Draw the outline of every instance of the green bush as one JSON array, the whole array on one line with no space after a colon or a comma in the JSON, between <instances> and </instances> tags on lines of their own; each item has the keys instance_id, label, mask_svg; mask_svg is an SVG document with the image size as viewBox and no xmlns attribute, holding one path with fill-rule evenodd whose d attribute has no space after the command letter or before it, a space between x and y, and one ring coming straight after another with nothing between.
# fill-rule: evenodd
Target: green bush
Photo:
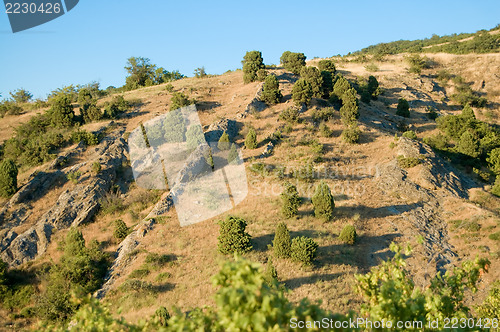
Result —
<instances>
[{"instance_id":1,"label":"green bush","mask_svg":"<svg viewBox=\"0 0 500 332\"><path fill-rule=\"evenodd\" d=\"M405 58L409 65L410 65L409 70L410 73L421 74L422 69L426 68L430 68L430 60L426 57L421 57L421 56L417 54L413 54L413 55L408 56Z\"/></svg>"},{"instance_id":2,"label":"green bush","mask_svg":"<svg viewBox=\"0 0 500 332\"><path fill-rule=\"evenodd\" d=\"M235 143L231 144L231 147L229 151L227 161L228 159L228 163L233 163L233 162L237 163L239 160L239 156Z\"/></svg>"},{"instance_id":3,"label":"green bush","mask_svg":"<svg viewBox=\"0 0 500 332\"><path fill-rule=\"evenodd\" d=\"M438 113L433 107L429 106L426 109L426 113L427 117L431 120L435 120L437 119L439 115Z\"/></svg>"},{"instance_id":4,"label":"green bush","mask_svg":"<svg viewBox=\"0 0 500 332\"><path fill-rule=\"evenodd\" d=\"M347 127L356 124L358 119L360 115L359 112L359 108L355 90L351 88L344 93L342 97L342 106L340 109L340 113L342 121L345 127Z\"/></svg>"},{"instance_id":5,"label":"green bush","mask_svg":"<svg viewBox=\"0 0 500 332\"><path fill-rule=\"evenodd\" d=\"M159 321L159 325L164 327L168 326L168 320L170 319L170 315L168 311L165 307L162 306L155 311L155 316L158 320Z\"/></svg>"},{"instance_id":6,"label":"green bush","mask_svg":"<svg viewBox=\"0 0 500 332\"><path fill-rule=\"evenodd\" d=\"M158 269L162 267L166 264L172 262L176 260L176 257L173 255L164 254L152 253L148 253L148 254L145 259L145 263L147 264L151 264L154 268Z\"/></svg>"},{"instance_id":7,"label":"green bush","mask_svg":"<svg viewBox=\"0 0 500 332\"><path fill-rule=\"evenodd\" d=\"M248 149L253 149L257 148L257 136L255 130L252 128L250 128L246 137L245 142L245 147Z\"/></svg>"},{"instance_id":8,"label":"green bush","mask_svg":"<svg viewBox=\"0 0 500 332\"><path fill-rule=\"evenodd\" d=\"M317 98L322 98L323 94L323 78L320 71L315 67L305 66L301 68L300 74L301 78L305 80L310 85L312 93L312 97Z\"/></svg>"},{"instance_id":9,"label":"green bush","mask_svg":"<svg viewBox=\"0 0 500 332\"><path fill-rule=\"evenodd\" d=\"M322 84L322 98L326 99L330 99L329 98L333 90L333 75L331 72L327 71L321 71L321 75L323 83Z\"/></svg>"},{"instance_id":10,"label":"green bush","mask_svg":"<svg viewBox=\"0 0 500 332\"><path fill-rule=\"evenodd\" d=\"M114 238L121 240L125 239L128 235L130 233L130 229L127 226L123 220L119 219L114 221L114 229L113 234Z\"/></svg>"},{"instance_id":11,"label":"green bush","mask_svg":"<svg viewBox=\"0 0 500 332\"><path fill-rule=\"evenodd\" d=\"M404 137L416 140L417 139L417 135L416 135L415 131L407 131L402 134L402 137Z\"/></svg>"},{"instance_id":12,"label":"green bush","mask_svg":"<svg viewBox=\"0 0 500 332\"><path fill-rule=\"evenodd\" d=\"M397 157L397 160L399 167L404 168L411 168L416 166L420 164L421 162L422 161L418 158L412 157L405 157L401 155Z\"/></svg>"},{"instance_id":13,"label":"green bush","mask_svg":"<svg viewBox=\"0 0 500 332\"><path fill-rule=\"evenodd\" d=\"M333 133L333 131L325 124L327 123L322 122L319 127L320 134L324 137L331 137Z\"/></svg>"},{"instance_id":14,"label":"green bush","mask_svg":"<svg viewBox=\"0 0 500 332\"><path fill-rule=\"evenodd\" d=\"M271 105L279 103L282 97L283 97L279 89L279 84L278 80L275 75L268 75L265 79L265 81L263 87L263 91L261 96L261 100L265 102L266 104Z\"/></svg>"},{"instance_id":15,"label":"green bush","mask_svg":"<svg viewBox=\"0 0 500 332\"><path fill-rule=\"evenodd\" d=\"M301 200L298 194L297 187L289 183L284 183L284 191L280 195L282 203L281 211L285 217L290 218L298 214L298 208L300 204Z\"/></svg>"},{"instance_id":16,"label":"green bush","mask_svg":"<svg viewBox=\"0 0 500 332\"><path fill-rule=\"evenodd\" d=\"M304 265L311 265L313 261L317 254L318 244L312 239L308 237L303 236L297 237L292 240L291 247L291 260L302 263Z\"/></svg>"},{"instance_id":17,"label":"green bush","mask_svg":"<svg viewBox=\"0 0 500 332\"><path fill-rule=\"evenodd\" d=\"M194 150L199 146L205 143L206 142L205 138L201 125L192 125L187 129L186 134L186 142L188 149L193 150Z\"/></svg>"},{"instance_id":18,"label":"green bush","mask_svg":"<svg viewBox=\"0 0 500 332\"><path fill-rule=\"evenodd\" d=\"M494 185L492 186L491 193L499 197L500 197L500 175L497 175L496 178Z\"/></svg>"},{"instance_id":19,"label":"green bush","mask_svg":"<svg viewBox=\"0 0 500 332\"><path fill-rule=\"evenodd\" d=\"M14 102L10 100L4 100L0 102L0 118L6 115L18 115L22 113L24 111L23 108Z\"/></svg>"},{"instance_id":20,"label":"green bush","mask_svg":"<svg viewBox=\"0 0 500 332\"><path fill-rule=\"evenodd\" d=\"M81 175L81 172L77 171L75 172L69 172L67 175L67 179L72 182L72 183L77 184L79 179Z\"/></svg>"},{"instance_id":21,"label":"green bush","mask_svg":"<svg viewBox=\"0 0 500 332\"><path fill-rule=\"evenodd\" d=\"M95 161L92 165L92 173L96 174L96 175L100 173L102 168L101 164L97 161Z\"/></svg>"},{"instance_id":22,"label":"green bush","mask_svg":"<svg viewBox=\"0 0 500 332\"><path fill-rule=\"evenodd\" d=\"M319 185L317 186L314 194L312 197L312 201L314 208L314 213L317 218L321 218L327 221L331 219L335 205L334 200L329 187L325 182L321 181Z\"/></svg>"},{"instance_id":23,"label":"green bush","mask_svg":"<svg viewBox=\"0 0 500 332\"><path fill-rule=\"evenodd\" d=\"M30 101L32 99L33 95L33 94L26 90L21 88L22 89L17 89L9 93L12 99L17 103L26 103Z\"/></svg>"},{"instance_id":24,"label":"green bush","mask_svg":"<svg viewBox=\"0 0 500 332\"><path fill-rule=\"evenodd\" d=\"M261 82L265 81L266 77L269 76L267 70L266 70L263 68L262 68L257 71L257 81L261 81Z\"/></svg>"},{"instance_id":25,"label":"green bush","mask_svg":"<svg viewBox=\"0 0 500 332\"><path fill-rule=\"evenodd\" d=\"M293 86L292 91L292 98L294 102L298 105L304 103L307 105L311 100L313 93L312 89L310 85L306 80L301 78L302 79L297 80Z\"/></svg>"},{"instance_id":26,"label":"green bush","mask_svg":"<svg viewBox=\"0 0 500 332\"><path fill-rule=\"evenodd\" d=\"M118 95L113 97L111 101L104 103L104 110L103 117L107 118L108 119L114 119L120 114L129 110L130 110L131 106L132 106L130 102L124 99L123 95Z\"/></svg>"},{"instance_id":27,"label":"green bush","mask_svg":"<svg viewBox=\"0 0 500 332\"><path fill-rule=\"evenodd\" d=\"M285 51L280 58L280 61L284 68L289 71L297 75L300 74L301 69L306 65L306 56L302 53L296 53L288 51Z\"/></svg>"},{"instance_id":28,"label":"green bush","mask_svg":"<svg viewBox=\"0 0 500 332\"><path fill-rule=\"evenodd\" d=\"M291 239L289 231L285 223L281 221L277 226L273 242L273 251L275 256L281 258L285 258L290 257L291 251Z\"/></svg>"},{"instance_id":29,"label":"green bush","mask_svg":"<svg viewBox=\"0 0 500 332\"><path fill-rule=\"evenodd\" d=\"M279 120L284 121L290 123L295 123L299 122L299 117L300 115L298 109L297 109L294 107L290 107L285 109L279 114Z\"/></svg>"},{"instance_id":30,"label":"green bush","mask_svg":"<svg viewBox=\"0 0 500 332\"><path fill-rule=\"evenodd\" d=\"M184 94L180 92L174 92L172 95L170 109L171 111L174 110L193 104L195 104L196 100L191 100Z\"/></svg>"},{"instance_id":31,"label":"green bush","mask_svg":"<svg viewBox=\"0 0 500 332\"><path fill-rule=\"evenodd\" d=\"M51 100L51 107L48 113L51 121L51 125L57 128L72 127L75 123L75 115L73 109L72 100L68 96L63 95L55 97Z\"/></svg>"},{"instance_id":32,"label":"green bush","mask_svg":"<svg viewBox=\"0 0 500 332\"><path fill-rule=\"evenodd\" d=\"M331 60L325 59L318 61L318 66L320 71L325 71L329 72L333 75L335 75L336 69L334 62Z\"/></svg>"},{"instance_id":33,"label":"green bush","mask_svg":"<svg viewBox=\"0 0 500 332\"><path fill-rule=\"evenodd\" d=\"M278 275L276 269L272 263L272 259L268 259L264 273L264 278L266 282L266 283L269 287L273 287L278 281Z\"/></svg>"},{"instance_id":34,"label":"green bush","mask_svg":"<svg viewBox=\"0 0 500 332\"><path fill-rule=\"evenodd\" d=\"M498 281L493 283L488 295L481 305L475 308L479 318L489 319L491 320L494 319L500 320L500 282Z\"/></svg>"},{"instance_id":35,"label":"green bush","mask_svg":"<svg viewBox=\"0 0 500 332\"><path fill-rule=\"evenodd\" d=\"M243 253L251 250L252 248L250 241L251 236L247 233L245 231L247 223L244 219L230 216L227 216L226 219L219 221L220 229L220 234L218 237L218 251L223 254L228 254L236 252L239 253Z\"/></svg>"},{"instance_id":36,"label":"green bush","mask_svg":"<svg viewBox=\"0 0 500 332\"><path fill-rule=\"evenodd\" d=\"M341 135L344 141L351 144L356 144L358 143L360 139L360 135L361 131L359 129L357 125L352 125L343 130Z\"/></svg>"},{"instance_id":37,"label":"green bush","mask_svg":"<svg viewBox=\"0 0 500 332\"><path fill-rule=\"evenodd\" d=\"M150 270L146 268L142 268L134 270L129 274L128 278L135 279L140 279L144 278L150 274Z\"/></svg>"},{"instance_id":38,"label":"green bush","mask_svg":"<svg viewBox=\"0 0 500 332\"><path fill-rule=\"evenodd\" d=\"M10 159L5 159L0 162L0 196L3 197L8 198L14 194L17 190L17 183L18 169L15 163Z\"/></svg>"},{"instance_id":39,"label":"green bush","mask_svg":"<svg viewBox=\"0 0 500 332\"><path fill-rule=\"evenodd\" d=\"M338 99L342 100L343 96L345 92L352 88L350 84L344 76L340 74L338 74L333 88L333 95L337 96Z\"/></svg>"},{"instance_id":40,"label":"green bush","mask_svg":"<svg viewBox=\"0 0 500 332\"><path fill-rule=\"evenodd\" d=\"M247 51L242 61L243 67L243 77L244 83L248 83L256 81L258 79L257 74L260 69L264 69L265 67L263 63L262 53L259 51Z\"/></svg>"},{"instance_id":41,"label":"green bush","mask_svg":"<svg viewBox=\"0 0 500 332\"><path fill-rule=\"evenodd\" d=\"M71 138L74 143L78 143L83 141L85 144L89 146L98 144L98 137L94 134L85 130L79 130L81 129L74 131L71 136Z\"/></svg>"},{"instance_id":42,"label":"green bush","mask_svg":"<svg viewBox=\"0 0 500 332\"><path fill-rule=\"evenodd\" d=\"M99 120L103 117L103 113L97 106L97 99L92 95L92 91L87 88L83 88L79 90L78 97L78 102L80 105L80 112L82 119L84 123L88 123Z\"/></svg>"},{"instance_id":43,"label":"green bush","mask_svg":"<svg viewBox=\"0 0 500 332\"><path fill-rule=\"evenodd\" d=\"M481 153L480 149L479 138L477 134L472 130L468 129L461 135L456 147L458 152L476 159L480 154Z\"/></svg>"},{"instance_id":44,"label":"green bush","mask_svg":"<svg viewBox=\"0 0 500 332\"><path fill-rule=\"evenodd\" d=\"M356 230L354 226L350 225L345 225L342 230L339 236L339 239L345 243L352 245L356 242L357 236Z\"/></svg>"},{"instance_id":45,"label":"green bush","mask_svg":"<svg viewBox=\"0 0 500 332\"><path fill-rule=\"evenodd\" d=\"M397 115L407 118L411 117L410 116L409 104L407 100L403 98L400 98L398 101L397 109L396 114Z\"/></svg>"},{"instance_id":46,"label":"green bush","mask_svg":"<svg viewBox=\"0 0 500 332\"><path fill-rule=\"evenodd\" d=\"M230 148L230 143L228 134L224 131L220 138L219 139L217 148L222 151L225 150L229 150Z\"/></svg>"},{"instance_id":47,"label":"green bush","mask_svg":"<svg viewBox=\"0 0 500 332\"><path fill-rule=\"evenodd\" d=\"M489 239L496 241L500 241L500 232L495 232L497 233L493 233L489 235Z\"/></svg>"}]
</instances>

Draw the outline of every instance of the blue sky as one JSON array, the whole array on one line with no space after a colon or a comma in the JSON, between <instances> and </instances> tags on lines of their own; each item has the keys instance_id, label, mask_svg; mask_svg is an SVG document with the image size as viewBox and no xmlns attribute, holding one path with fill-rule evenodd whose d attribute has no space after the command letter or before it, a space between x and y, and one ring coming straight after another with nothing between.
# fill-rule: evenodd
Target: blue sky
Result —
<instances>
[{"instance_id":1,"label":"blue sky","mask_svg":"<svg viewBox=\"0 0 500 332\"><path fill-rule=\"evenodd\" d=\"M440 35L489 29L500 23L500 0L473 1L292 1L188 1L152 0L142 1L120 0L82 0L72 11L53 21L23 32L12 34L4 7L0 5L0 93L6 98L9 91L22 87L43 98L51 91L64 85L81 84L98 81L104 89L108 85L120 86L124 84L126 73L123 68L129 56L141 56L150 58L152 62L169 70L178 70L185 75L192 76L195 68L205 66L208 73L217 74L240 67L240 61L247 50L261 50L266 64L278 63L281 53L286 50L304 52L308 58L325 57L357 50L372 44L397 40L431 37L433 33Z\"/></svg>"}]
</instances>

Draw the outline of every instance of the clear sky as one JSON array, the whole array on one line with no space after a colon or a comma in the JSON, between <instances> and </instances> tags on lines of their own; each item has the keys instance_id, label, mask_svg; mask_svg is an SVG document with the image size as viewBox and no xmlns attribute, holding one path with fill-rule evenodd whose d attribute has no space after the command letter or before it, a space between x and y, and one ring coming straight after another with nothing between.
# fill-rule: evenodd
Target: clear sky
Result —
<instances>
[{"instance_id":1,"label":"clear sky","mask_svg":"<svg viewBox=\"0 0 500 332\"><path fill-rule=\"evenodd\" d=\"M372 44L397 40L431 37L434 33L440 35L489 29L500 23L500 0L473 1L447 0L421 1L271 1L233 1L109 0L80 0L79 4L70 12L50 22L26 31L12 34L4 6L0 5L0 91L5 98L9 91L22 87L43 98L51 91L64 85L100 82L102 87L124 85L126 73L123 67L128 57L141 56L150 58L152 62L169 70L178 70L185 75L192 76L195 68L205 66L207 73L216 74L240 67L240 61L247 50L261 50L266 64L278 64L281 53L286 50L305 53L308 58L330 56L355 51Z\"/></svg>"}]
</instances>

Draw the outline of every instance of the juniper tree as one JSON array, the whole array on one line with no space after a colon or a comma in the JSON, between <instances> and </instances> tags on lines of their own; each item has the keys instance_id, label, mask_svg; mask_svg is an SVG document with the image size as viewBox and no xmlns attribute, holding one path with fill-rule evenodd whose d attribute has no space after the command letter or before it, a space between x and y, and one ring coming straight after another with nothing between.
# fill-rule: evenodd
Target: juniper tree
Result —
<instances>
[{"instance_id":1,"label":"juniper tree","mask_svg":"<svg viewBox=\"0 0 500 332\"><path fill-rule=\"evenodd\" d=\"M10 159L5 159L0 162L0 196L7 198L13 195L17 190L17 182L18 170L16 164Z\"/></svg>"},{"instance_id":2,"label":"juniper tree","mask_svg":"<svg viewBox=\"0 0 500 332\"><path fill-rule=\"evenodd\" d=\"M228 163L237 163L239 157L237 149L235 144L233 143L231 145L230 152L229 150L227 161L228 159Z\"/></svg>"},{"instance_id":3,"label":"juniper tree","mask_svg":"<svg viewBox=\"0 0 500 332\"><path fill-rule=\"evenodd\" d=\"M323 80L322 87L322 98L327 99L328 99L333 90L333 80L332 73L328 71L321 71L321 75Z\"/></svg>"},{"instance_id":4,"label":"juniper tree","mask_svg":"<svg viewBox=\"0 0 500 332\"><path fill-rule=\"evenodd\" d=\"M280 61L283 65L285 69L297 75L300 74L300 70L306 65L305 59L306 61L306 56L302 53L295 53L287 51L285 51L282 55L280 59Z\"/></svg>"},{"instance_id":5,"label":"juniper tree","mask_svg":"<svg viewBox=\"0 0 500 332\"><path fill-rule=\"evenodd\" d=\"M282 206L281 210L284 216L290 218L297 215L299 206L301 202L296 186L286 182L284 190L281 194Z\"/></svg>"},{"instance_id":6,"label":"juniper tree","mask_svg":"<svg viewBox=\"0 0 500 332\"><path fill-rule=\"evenodd\" d=\"M230 143L228 134L224 131L219 140L217 146L219 150L228 150L230 147Z\"/></svg>"},{"instance_id":7,"label":"juniper tree","mask_svg":"<svg viewBox=\"0 0 500 332\"><path fill-rule=\"evenodd\" d=\"M397 109L396 114L397 115L408 118L410 117L409 104L407 100L403 98L400 98L398 101Z\"/></svg>"},{"instance_id":8,"label":"juniper tree","mask_svg":"<svg viewBox=\"0 0 500 332\"><path fill-rule=\"evenodd\" d=\"M309 83L304 79L300 79L296 81L297 82L293 85L292 92L292 98L295 103L299 105L300 104L305 103L306 105L311 101L312 95L313 94L312 89Z\"/></svg>"},{"instance_id":9,"label":"juniper tree","mask_svg":"<svg viewBox=\"0 0 500 332\"><path fill-rule=\"evenodd\" d=\"M220 229L220 234L218 237L218 251L223 254L227 254L236 252L239 253L243 253L249 251L252 247L250 243L250 235L247 233L245 231L247 224L244 219L230 216L227 216L226 219L219 221Z\"/></svg>"},{"instance_id":10,"label":"juniper tree","mask_svg":"<svg viewBox=\"0 0 500 332\"><path fill-rule=\"evenodd\" d=\"M252 128L250 128L245 140L245 145L247 149L253 149L257 148L257 136L255 130Z\"/></svg>"},{"instance_id":11,"label":"juniper tree","mask_svg":"<svg viewBox=\"0 0 500 332\"><path fill-rule=\"evenodd\" d=\"M345 243L352 245L356 242L357 236L356 230L354 226L350 225L345 225L340 234L339 235L339 239Z\"/></svg>"},{"instance_id":12,"label":"juniper tree","mask_svg":"<svg viewBox=\"0 0 500 332\"><path fill-rule=\"evenodd\" d=\"M265 79L265 81L263 87L263 91L261 96L261 100L265 102L266 104L271 105L279 103L282 97L283 97L281 92L279 89L279 84L278 80L275 75L268 75Z\"/></svg>"},{"instance_id":13,"label":"juniper tree","mask_svg":"<svg viewBox=\"0 0 500 332\"><path fill-rule=\"evenodd\" d=\"M257 80L257 73L260 69L264 69L262 54L260 51L250 51L245 54L242 62L243 66L243 77L244 83L249 83Z\"/></svg>"},{"instance_id":14,"label":"juniper tree","mask_svg":"<svg viewBox=\"0 0 500 332\"><path fill-rule=\"evenodd\" d=\"M273 242L273 251L275 256L281 258L285 258L290 257L291 243L291 239L289 231L285 223L281 221L277 226Z\"/></svg>"},{"instance_id":15,"label":"juniper tree","mask_svg":"<svg viewBox=\"0 0 500 332\"><path fill-rule=\"evenodd\" d=\"M278 275L276 269L273 264L271 259L269 258L267 262L264 274L264 276L266 283L269 287L272 287L277 283L278 279Z\"/></svg>"},{"instance_id":16,"label":"juniper tree","mask_svg":"<svg viewBox=\"0 0 500 332\"><path fill-rule=\"evenodd\" d=\"M71 99L66 95L59 95L61 96L54 97L51 101L51 109L48 111L52 126L57 127L69 127L74 125L75 121L75 116L71 102Z\"/></svg>"},{"instance_id":17,"label":"juniper tree","mask_svg":"<svg viewBox=\"0 0 500 332\"><path fill-rule=\"evenodd\" d=\"M344 76L339 74L336 79L333 89L333 94L339 98L341 100L343 96L346 91L352 88L350 84Z\"/></svg>"},{"instance_id":18,"label":"juniper tree","mask_svg":"<svg viewBox=\"0 0 500 332\"><path fill-rule=\"evenodd\" d=\"M466 104L463 108L461 113L461 117L465 119L466 120L475 120L476 118L474 112L472 108L469 104Z\"/></svg>"},{"instance_id":19,"label":"juniper tree","mask_svg":"<svg viewBox=\"0 0 500 332\"><path fill-rule=\"evenodd\" d=\"M321 59L318 63L319 70L324 71L330 72L333 76L335 74L336 70L336 68L334 63L332 60L324 59L322 61Z\"/></svg>"},{"instance_id":20,"label":"juniper tree","mask_svg":"<svg viewBox=\"0 0 500 332\"><path fill-rule=\"evenodd\" d=\"M479 139L476 133L471 129L467 129L461 136L458 142L457 147L458 152L476 159L480 154L480 150Z\"/></svg>"},{"instance_id":21,"label":"juniper tree","mask_svg":"<svg viewBox=\"0 0 500 332\"><path fill-rule=\"evenodd\" d=\"M305 66L301 68L300 74L301 78L305 79L309 84L311 88L312 93L312 97L319 98L323 97L323 78L320 71L315 67L311 67Z\"/></svg>"},{"instance_id":22,"label":"juniper tree","mask_svg":"<svg viewBox=\"0 0 500 332\"><path fill-rule=\"evenodd\" d=\"M355 90L352 87L343 94L342 99L342 106L340 109L340 113L342 121L345 127L352 125L357 123L357 119L359 118L359 108Z\"/></svg>"},{"instance_id":23,"label":"juniper tree","mask_svg":"<svg viewBox=\"0 0 500 332\"><path fill-rule=\"evenodd\" d=\"M321 181L317 187L315 193L312 197L312 204L313 202L315 216L318 218L322 218L326 220L330 220L333 214L334 206L335 208L334 200L329 187L325 182Z\"/></svg>"}]
</instances>

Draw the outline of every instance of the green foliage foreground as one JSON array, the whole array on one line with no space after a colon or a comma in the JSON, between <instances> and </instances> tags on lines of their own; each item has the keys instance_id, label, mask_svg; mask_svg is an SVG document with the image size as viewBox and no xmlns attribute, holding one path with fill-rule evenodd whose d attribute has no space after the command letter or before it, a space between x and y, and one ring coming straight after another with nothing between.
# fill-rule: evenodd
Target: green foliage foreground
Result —
<instances>
[{"instance_id":1,"label":"green foliage foreground","mask_svg":"<svg viewBox=\"0 0 500 332\"><path fill-rule=\"evenodd\" d=\"M263 266L235 256L235 260L226 261L217 275L212 278L213 287L217 287L214 307L196 308L186 315L177 309L167 322L161 322L158 316L134 325L113 317L108 309L96 300L88 299L80 303L80 308L67 327L46 328L55 331L296 331L301 330L298 325L299 321L319 322L323 325L312 325L307 331L331 330L336 331L354 331L362 329L367 326L352 324L361 321L361 316L366 321L385 320L386 327L391 321L393 326L398 321L422 322L424 327L432 320L439 319L439 325L436 330L443 330L444 317L461 319L472 318L470 310L464 303L464 294L467 289L475 291L481 272L490 264L486 259L463 263L462 267L456 268L451 272L436 275L432 280L429 287L422 289L415 286L406 269L401 247L393 243L391 247L395 254L393 258L372 269L367 275L356 275L356 286L365 301L360 315L352 312L347 315L337 314L323 309L305 299L296 304L290 303L282 287L274 280L269 281L266 277ZM488 298L486 309L490 311L495 302ZM478 329L465 326L454 331L469 331ZM423 329L404 328L406 331Z\"/></svg>"}]
</instances>

